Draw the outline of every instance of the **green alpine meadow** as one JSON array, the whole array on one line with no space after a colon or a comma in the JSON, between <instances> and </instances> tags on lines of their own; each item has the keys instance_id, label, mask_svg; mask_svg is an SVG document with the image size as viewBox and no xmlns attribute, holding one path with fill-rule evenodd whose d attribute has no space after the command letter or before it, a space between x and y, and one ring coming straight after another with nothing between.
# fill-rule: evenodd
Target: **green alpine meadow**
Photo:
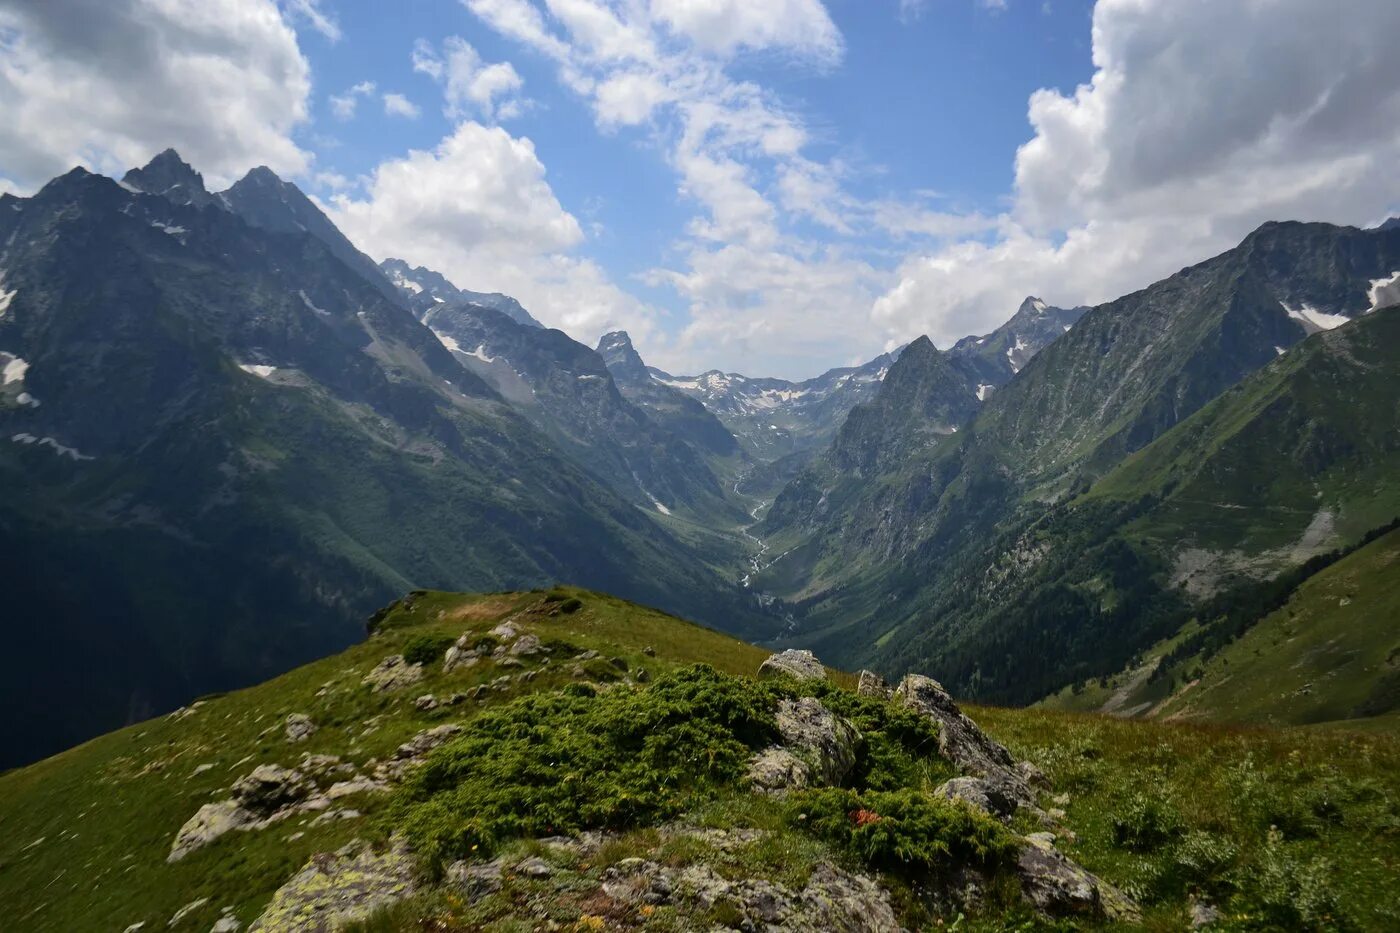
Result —
<instances>
[{"instance_id":1,"label":"green alpine meadow","mask_svg":"<svg viewBox=\"0 0 1400 933\"><path fill-rule=\"evenodd\" d=\"M1374 0L0 0L0 933L1391 933L1400 929L1400 172L1400 2Z\"/></svg>"}]
</instances>

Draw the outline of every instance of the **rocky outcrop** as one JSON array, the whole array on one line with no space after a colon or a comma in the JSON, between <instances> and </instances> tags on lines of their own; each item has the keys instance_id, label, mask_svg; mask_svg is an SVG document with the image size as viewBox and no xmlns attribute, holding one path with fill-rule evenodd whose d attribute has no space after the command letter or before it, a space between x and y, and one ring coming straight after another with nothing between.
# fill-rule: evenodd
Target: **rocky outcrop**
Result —
<instances>
[{"instance_id":1,"label":"rocky outcrop","mask_svg":"<svg viewBox=\"0 0 1400 933\"><path fill-rule=\"evenodd\" d=\"M297 743L305 741L313 735L317 728L315 724L308 715L300 713L292 713L285 720L284 734L288 742Z\"/></svg>"},{"instance_id":2,"label":"rocky outcrop","mask_svg":"<svg viewBox=\"0 0 1400 933\"><path fill-rule=\"evenodd\" d=\"M300 772L271 764L259 766L234 784L232 790L234 800L242 807L261 817L269 816L285 806L295 803L306 797L314 787Z\"/></svg>"},{"instance_id":3,"label":"rocky outcrop","mask_svg":"<svg viewBox=\"0 0 1400 933\"><path fill-rule=\"evenodd\" d=\"M248 828L258 819L231 799L202 806L191 819L186 822L178 832L166 861L173 863L181 860L194 851L212 842L231 831Z\"/></svg>"},{"instance_id":4,"label":"rocky outcrop","mask_svg":"<svg viewBox=\"0 0 1400 933\"><path fill-rule=\"evenodd\" d=\"M1106 919L1118 922L1131 922L1139 919L1139 910L1133 902L1115 888L1087 871L1053 848L1053 835L1046 833L1037 833L1027 837L1016 866L1023 898L1042 913L1057 917L1078 916Z\"/></svg>"},{"instance_id":5,"label":"rocky outcrop","mask_svg":"<svg viewBox=\"0 0 1400 933\"><path fill-rule=\"evenodd\" d=\"M296 875L277 890L266 910L249 929L249 933L328 933L352 921L363 919L375 911L411 895L415 890L413 860L402 843L394 843L386 851L378 853L364 843L352 843L334 854L317 855Z\"/></svg>"},{"instance_id":6,"label":"rocky outcrop","mask_svg":"<svg viewBox=\"0 0 1400 933\"><path fill-rule=\"evenodd\" d=\"M939 748L942 755L966 772L983 775L999 771L1015 772L1016 762L1007 749L988 736L968 717L963 713L949 694L937 681L923 675L909 674L901 681L894 694L896 701L935 720L939 726Z\"/></svg>"},{"instance_id":7,"label":"rocky outcrop","mask_svg":"<svg viewBox=\"0 0 1400 933\"><path fill-rule=\"evenodd\" d=\"M762 879L727 880L703 863L676 869L636 857L618 862L606 871L601 891L610 898L630 906L669 905L712 913L721 910L733 917L729 924L732 928L774 931L842 930L851 933L895 933L900 930L888 894L873 879L824 864L818 865L801 891Z\"/></svg>"},{"instance_id":8,"label":"rocky outcrop","mask_svg":"<svg viewBox=\"0 0 1400 933\"><path fill-rule=\"evenodd\" d=\"M858 695L887 700L891 698L893 690L883 677L868 670L862 670L859 676L857 691Z\"/></svg>"},{"instance_id":9,"label":"rocky outcrop","mask_svg":"<svg viewBox=\"0 0 1400 933\"><path fill-rule=\"evenodd\" d=\"M754 755L749 762L747 777L754 789L773 792L810 786L838 785L854 766L862 736L852 724L830 712L814 697L781 700L775 717L782 744L770 747Z\"/></svg>"},{"instance_id":10,"label":"rocky outcrop","mask_svg":"<svg viewBox=\"0 0 1400 933\"><path fill-rule=\"evenodd\" d=\"M363 683L377 693L401 689L418 682L423 676L421 664L409 664L402 655L392 655L385 658L363 679Z\"/></svg>"},{"instance_id":11,"label":"rocky outcrop","mask_svg":"<svg viewBox=\"0 0 1400 933\"><path fill-rule=\"evenodd\" d=\"M786 676L801 680L826 680L826 670L811 651L791 649L770 656L759 667L759 678Z\"/></svg>"}]
</instances>

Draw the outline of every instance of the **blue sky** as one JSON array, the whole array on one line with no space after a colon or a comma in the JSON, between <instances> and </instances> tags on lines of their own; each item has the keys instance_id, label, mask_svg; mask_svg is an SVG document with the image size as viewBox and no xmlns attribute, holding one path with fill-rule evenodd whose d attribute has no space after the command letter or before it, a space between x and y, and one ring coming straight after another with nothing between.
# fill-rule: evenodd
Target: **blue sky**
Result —
<instances>
[{"instance_id":1,"label":"blue sky","mask_svg":"<svg viewBox=\"0 0 1400 933\"><path fill-rule=\"evenodd\" d=\"M465 287L513 293L540 319L590 343L609 328L629 329L646 359L677 373L711 368L796 377L863 360L926 332L940 345L997 327L1029 293L1061 306L1106 301L1231 246L1264 220L1294 218L1370 225L1400 208L1400 61L1386 39L1400 33L1400 4L1384 0L698 0L208 0L195 4L148 0L0 0L1 189L24 194L76 162L114 175L172 144L217 187L264 163L303 186L367 253L429 265Z\"/></svg>"}]
</instances>

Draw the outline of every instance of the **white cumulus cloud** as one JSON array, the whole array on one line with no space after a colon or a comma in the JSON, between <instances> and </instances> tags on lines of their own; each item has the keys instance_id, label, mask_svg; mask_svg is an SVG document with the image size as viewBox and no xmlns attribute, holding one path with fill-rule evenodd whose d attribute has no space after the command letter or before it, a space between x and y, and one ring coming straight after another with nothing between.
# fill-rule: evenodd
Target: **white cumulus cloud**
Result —
<instances>
[{"instance_id":1,"label":"white cumulus cloud","mask_svg":"<svg viewBox=\"0 0 1400 933\"><path fill-rule=\"evenodd\" d=\"M143 162L170 145L203 169L214 184L231 181L252 165L265 164L284 174L304 174L312 158L292 139L293 130L307 119L311 71L275 0L72 0L62 3L8 3L0 4L0 151L0 165L15 182L28 190L78 163L111 174Z\"/></svg>"},{"instance_id":2,"label":"white cumulus cloud","mask_svg":"<svg viewBox=\"0 0 1400 933\"><path fill-rule=\"evenodd\" d=\"M1394 55L1394 37L1400 34L1400 5L1389 0L1258 0L1248 3L1207 3L1172 0L1098 0L1093 19L1093 80L1070 94L1044 89L1031 96L1028 112L1034 135L1016 154L1014 206L996 222L996 234L910 257L900 267L897 284L874 304L874 318L895 338L926 332L941 344L994 327L1028 293L1062 305L1107 301L1234 245L1263 221L1296 219L1365 224L1381 219L1400 199L1400 56Z\"/></svg>"},{"instance_id":3,"label":"white cumulus cloud","mask_svg":"<svg viewBox=\"0 0 1400 933\"><path fill-rule=\"evenodd\" d=\"M406 156L382 162L363 184L364 195L336 194L326 208L332 219L357 245L379 260L393 256L440 271L462 288L511 293L544 322L584 335L623 325L645 334L650 328L648 312L635 300L615 287L595 263L571 255L585 237L577 219L562 207L547 181L545 169L529 139L514 137L503 129L467 120L431 151L411 150Z\"/></svg>"}]
</instances>

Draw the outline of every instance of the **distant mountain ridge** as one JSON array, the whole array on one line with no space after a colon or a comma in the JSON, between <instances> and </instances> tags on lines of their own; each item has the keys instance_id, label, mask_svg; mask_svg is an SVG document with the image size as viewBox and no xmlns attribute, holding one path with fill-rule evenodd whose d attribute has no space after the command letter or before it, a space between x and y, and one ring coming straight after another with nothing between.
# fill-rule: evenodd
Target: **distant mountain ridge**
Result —
<instances>
[{"instance_id":1,"label":"distant mountain ridge","mask_svg":"<svg viewBox=\"0 0 1400 933\"><path fill-rule=\"evenodd\" d=\"M0 701L36 714L5 720L0 766L57 750L107 728L266 676L355 640L364 613L415 586L525 587L576 579L757 633L765 623L751 600L639 507L586 469L448 349L414 314L396 288L293 186L260 169L229 191L206 200L197 173L168 152L121 184L79 169L55 179L30 199L0 194L0 534L8 544L0 585L26 612L3 626L8 642L29 661L0 687Z\"/></svg>"},{"instance_id":2,"label":"distant mountain ridge","mask_svg":"<svg viewBox=\"0 0 1400 933\"><path fill-rule=\"evenodd\" d=\"M1244 521L1193 519L1159 527L1165 550L1117 527L1172 513L1151 503L1172 501L1170 488L1132 488L1109 503L1093 491L1112 488L1114 470L1135 461L1150 470L1163 461L1145 449L1254 373L1290 361L1296 344L1377 331L1382 319L1359 321L1385 300L1400 268L1400 231L1267 223L1236 248L1135 293L1089 310L1065 333L1032 358L958 430L920 442L900 413L932 404L946 390L933 375L957 370L956 360L905 352L922 374L890 373L872 411L854 410L830 456L791 482L757 530L783 556L759 583L798 606L798 639L848 663L874 663L890 670L927 668L962 692L999 700L1029 701L1076 678L1112 671L1191 603L1177 591L1173 570L1193 535L1219 530L1211 549L1240 550L1244 566L1268 547ZM1300 513L1275 529L1304 543L1303 556L1348 540L1370 528L1359 489L1329 527L1306 531L1328 494L1307 488L1306 470L1288 482L1261 487L1258 507L1273 516L1286 506ZM1372 433L1363 446L1353 430L1354 408L1338 401L1297 424L1325 455L1352 466L1391 463ZM1182 456L1182 465L1224 463L1206 452ZM1263 483L1262 464L1244 470L1241 481ZM939 423L934 410L913 420L925 431ZM1262 445L1267 451L1290 450L1282 436ZM1384 436L1390 420L1373 417L1369 426ZM1211 499L1219 509L1235 509L1236 499ZM922 388L902 401L901 385ZM1395 353L1381 340L1372 352Z\"/></svg>"},{"instance_id":3,"label":"distant mountain ridge","mask_svg":"<svg viewBox=\"0 0 1400 933\"><path fill-rule=\"evenodd\" d=\"M427 313L435 303L467 303L494 309L506 315L518 323L538 328L544 328L515 298L498 293L482 293L459 288L439 273L423 267L412 267L404 260L391 258L379 264L380 271L404 293L420 317Z\"/></svg>"}]
</instances>

